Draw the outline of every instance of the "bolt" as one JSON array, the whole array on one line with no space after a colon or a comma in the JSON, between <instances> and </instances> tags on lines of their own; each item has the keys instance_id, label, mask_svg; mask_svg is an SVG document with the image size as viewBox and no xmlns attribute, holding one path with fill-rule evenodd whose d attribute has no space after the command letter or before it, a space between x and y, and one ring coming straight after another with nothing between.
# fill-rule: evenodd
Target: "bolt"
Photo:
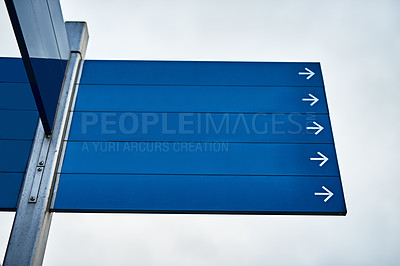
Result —
<instances>
[{"instance_id":1,"label":"bolt","mask_svg":"<svg viewBox=\"0 0 400 266\"><path fill-rule=\"evenodd\" d=\"M30 199L30 201L35 201L37 199L33 196L31 196Z\"/></svg>"},{"instance_id":2,"label":"bolt","mask_svg":"<svg viewBox=\"0 0 400 266\"><path fill-rule=\"evenodd\" d=\"M44 161L40 161L39 164L39 165L43 166L44 165Z\"/></svg>"},{"instance_id":3,"label":"bolt","mask_svg":"<svg viewBox=\"0 0 400 266\"><path fill-rule=\"evenodd\" d=\"M44 168L40 167L39 166L38 171L42 171L43 169Z\"/></svg>"}]
</instances>

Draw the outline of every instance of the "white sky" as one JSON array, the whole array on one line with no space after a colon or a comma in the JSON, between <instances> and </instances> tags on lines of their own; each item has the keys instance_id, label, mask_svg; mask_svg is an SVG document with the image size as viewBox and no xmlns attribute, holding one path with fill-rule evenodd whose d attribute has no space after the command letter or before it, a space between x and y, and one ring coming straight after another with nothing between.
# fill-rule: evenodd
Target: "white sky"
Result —
<instances>
[{"instance_id":1,"label":"white sky","mask_svg":"<svg viewBox=\"0 0 400 266\"><path fill-rule=\"evenodd\" d=\"M400 2L395 0L277 1L232 0L140 1L69 0L61 2L65 21L84 21L88 23L90 37L87 55L87 59L149 59L204 60L283 61L314 61L321 62L348 211L347 217L289 216L156 215L132 214L104 215L54 214L44 265L327 265L398 265L400 260L400 196L399 139L400 89ZM3 1L0 1L0 56L19 56L19 52ZM13 218L13 213L0 213L0 256L4 255Z\"/></svg>"}]
</instances>

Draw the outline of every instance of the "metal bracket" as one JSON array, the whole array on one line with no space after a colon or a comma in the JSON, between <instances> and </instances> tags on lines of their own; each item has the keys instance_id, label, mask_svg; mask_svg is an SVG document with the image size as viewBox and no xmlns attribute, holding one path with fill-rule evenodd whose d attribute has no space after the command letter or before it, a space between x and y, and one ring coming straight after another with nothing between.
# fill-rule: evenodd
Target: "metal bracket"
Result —
<instances>
[{"instance_id":1,"label":"metal bracket","mask_svg":"<svg viewBox=\"0 0 400 266\"><path fill-rule=\"evenodd\" d=\"M39 191L42 180L43 175L47 157L50 145L50 138L44 138L42 144L40 152L38 159L36 170L32 183L30 194L28 201L30 203L36 203L37 201Z\"/></svg>"}]
</instances>

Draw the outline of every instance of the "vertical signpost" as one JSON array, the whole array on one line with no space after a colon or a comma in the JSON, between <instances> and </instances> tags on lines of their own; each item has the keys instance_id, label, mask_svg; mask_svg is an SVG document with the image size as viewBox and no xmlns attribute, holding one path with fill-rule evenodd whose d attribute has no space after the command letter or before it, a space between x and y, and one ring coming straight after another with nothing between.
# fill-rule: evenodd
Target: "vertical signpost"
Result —
<instances>
[{"instance_id":1,"label":"vertical signpost","mask_svg":"<svg viewBox=\"0 0 400 266\"><path fill-rule=\"evenodd\" d=\"M17 210L4 261L4 265L41 265L43 260L46 245L52 217L49 207L52 196L55 183L56 170L60 162L60 156L63 145L63 138L65 134L69 117L69 112L75 93L75 82L79 76L88 38L86 23L82 22L71 22L66 24L66 29L69 36L68 40L71 48L69 60L65 78L59 101L55 98L58 111L55 115L54 125L52 129L53 134L48 135L44 127L39 125L34 136L31 150L22 187L17 205Z\"/></svg>"}]
</instances>

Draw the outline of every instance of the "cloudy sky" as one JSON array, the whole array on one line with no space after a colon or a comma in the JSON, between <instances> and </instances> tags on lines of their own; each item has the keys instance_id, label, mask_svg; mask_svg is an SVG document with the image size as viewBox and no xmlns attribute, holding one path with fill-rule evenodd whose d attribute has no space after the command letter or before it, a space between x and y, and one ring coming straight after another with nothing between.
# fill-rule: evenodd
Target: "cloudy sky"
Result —
<instances>
[{"instance_id":1,"label":"cloudy sky","mask_svg":"<svg viewBox=\"0 0 400 266\"><path fill-rule=\"evenodd\" d=\"M245 61L312 61L321 62L348 212L347 217L291 216L184 215L106 214L54 214L44 265L398 265L400 258L400 192L399 141L400 88L400 2L385 0L374 1L360 0L313 1L227 0L138 1L69 0L61 2L65 21L84 21L88 23L90 38L86 58L91 59L222 60ZM0 56L19 56L19 52L3 1L0 1ZM13 219L13 213L0 213L0 256L4 255Z\"/></svg>"}]
</instances>

